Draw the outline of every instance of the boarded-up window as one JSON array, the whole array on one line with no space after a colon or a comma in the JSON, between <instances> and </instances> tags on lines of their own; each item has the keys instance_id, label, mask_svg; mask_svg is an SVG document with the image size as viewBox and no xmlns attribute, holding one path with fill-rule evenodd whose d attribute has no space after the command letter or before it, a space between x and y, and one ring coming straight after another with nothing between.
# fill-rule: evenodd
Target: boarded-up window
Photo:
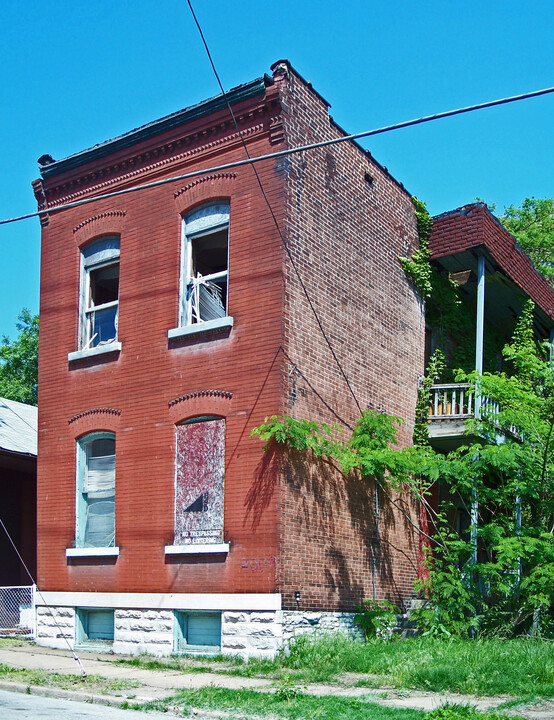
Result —
<instances>
[{"instance_id":1,"label":"boarded-up window","mask_svg":"<svg viewBox=\"0 0 554 720\"><path fill-rule=\"evenodd\" d=\"M80 439L77 444L77 497L76 542L77 547L111 547L115 545L115 436L111 433L93 433Z\"/></svg>"},{"instance_id":2,"label":"boarded-up window","mask_svg":"<svg viewBox=\"0 0 554 720\"><path fill-rule=\"evenodd\" d=\"M175 545L195 543L221 543L223 538L224 453L225 431L225 420L221 418L200 417L177 426L176 433L176 477L175 500Z\"/></svg>"}]
</instances>

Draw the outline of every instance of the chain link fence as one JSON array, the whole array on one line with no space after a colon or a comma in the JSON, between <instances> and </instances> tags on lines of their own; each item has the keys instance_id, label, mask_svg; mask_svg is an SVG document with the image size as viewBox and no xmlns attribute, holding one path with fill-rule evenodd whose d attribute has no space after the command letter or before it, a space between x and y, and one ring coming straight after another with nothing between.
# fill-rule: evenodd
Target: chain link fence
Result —
<instances>
[{"instance_id":1,"label":"chain link fence","mask_svg":"<svg viewBox=\"0 0 554 720\"><path fill-rule=\"evenodd\" d=\"M36 586L27 586L0 587L0 637L21 637L34 638L36 633L35 593Z\"/></svg>"}]
</instances>

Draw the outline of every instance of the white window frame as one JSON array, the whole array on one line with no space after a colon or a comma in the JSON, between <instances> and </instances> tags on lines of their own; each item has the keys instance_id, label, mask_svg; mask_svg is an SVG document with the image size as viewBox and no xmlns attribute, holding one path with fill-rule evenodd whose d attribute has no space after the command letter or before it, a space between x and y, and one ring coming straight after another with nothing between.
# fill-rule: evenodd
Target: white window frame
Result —
<instances>
[{"instance_id":1,"label":"white window frame","mask_svg":"<svg viewBox=\"0 0 554 720\"><path fill-rule=\"evenodd\" d=\"M116 349L118 337L119 287L117 300L95 306L90 303L90 283L91 273L96 270L114 265L119 265L120 257L120 236L104 236L93 241L84 246L81 250L79 341L79 352L87 351L94 352ZM116 307L115 324L115 337L109 341L101 344L93 345L95 336L91 331L93 317L95 313L111 309Z\"/></svg>"},{"instance_id":2,"label":"white window frame","mask_svg":"<svg viewBox=\"0 0 554 720\"><path fill-rule=\"evenodd\" d=\"M188 327L202 329L203 326L215 326L232 325L232 320L229 316L228 307L229 263L229 241L230 207L228 202L220 201L200 206L183 217L182 228L180 292L179 328ZM227 229L227 270L203 276L200 280L200 284L227 280L227 295L225 299L226 316L207 321L200 320L193 315L193 301L194 291L198 292L199 278L195 278L193 272L193 241L202 237Z\"/></svg>"},{"instance_id":3,"label":"white window frame","mask_svg":"<svg viewBox=\"0 0 554 720\"><path fill-rule=\"evenodd\" d=\"M96 555L118 555L119 551L115 543L115 501L116 481L115 460L116 454L114 450L113 493L114 498L113 529L112 539L108 545L93 545L86 541L86 530L88 510L89 505L85 488L86 471L88 467L87 446L96 440L106 439L115 440L115 432L100 431L87 434L78 439L76 445L76 512L75 549L82 551L75 553L67 552L68 556L80 556L85 554ZM100 549L110 548L110 552L97 552Z\"/></svg>"}]
</instances>

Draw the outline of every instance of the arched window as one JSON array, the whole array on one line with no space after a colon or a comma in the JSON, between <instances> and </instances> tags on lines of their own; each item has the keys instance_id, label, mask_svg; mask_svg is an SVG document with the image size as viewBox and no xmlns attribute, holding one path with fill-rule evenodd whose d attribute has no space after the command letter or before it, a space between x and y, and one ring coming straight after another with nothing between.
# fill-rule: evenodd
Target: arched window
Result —
<instances>
[{"instance_id":1,"label":"arched window","mask_svg":"<svg viewBox=\"0 0 554 720\"><path fill-rule=\"evenodd\" d=\"M211 321L216 321L227 316L229 211L229 204L224 202L203 205L183 217L183 227L180 326L186 326Z\"/></svg>"},{"instance_id":2,"label":"arched window","mask_svg":"<svg viewBox=\"0 0 554 720\"><path fill-rule=\"evenodd\" d=\"M84 548L115 547L115 434L108 432L96 432L85 435L77 441L77 467L76 548Z\"/></svg>"},{"instance_id":3,"label":"arched window","mask_svg":"<svg viewBox=\"0 0 554 720\"><path fill-rule=\"evenodd\" d=\"M219 544L223 540L225 420L221 417L203 416L190 419L176 426L176 470L175 493L175 545L180 546L188 544Z\"/></svg>"},{"instance_id":4,"label":"arched window","mask_svg":"<svg viewBox=\"0 0 554 720\"><path fill-rule=\"evenodd\" d=\"M119 273L120 239L116 236L106 236L93 241L84 246L81 251L81 279L79 349L84 350L100 347L105 347L117 341L119 294Z\"/></svg>"}]
</instances>

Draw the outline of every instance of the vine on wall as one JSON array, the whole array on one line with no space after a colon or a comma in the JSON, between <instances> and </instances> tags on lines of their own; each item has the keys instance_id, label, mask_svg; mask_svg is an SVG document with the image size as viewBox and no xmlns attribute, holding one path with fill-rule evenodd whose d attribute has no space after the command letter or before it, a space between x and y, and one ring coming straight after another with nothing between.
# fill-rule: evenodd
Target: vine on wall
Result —
<instances>
[{"instance_id":1,"label":"vine on wall","mask_svg":"<svg viewBox=\"0 0 554 720\"><path fill-rule=\"evenodd\" d=\"M430 254L428 242L432 227L432 219L427 210L425 203L412 196L412 201L414 206L417 226L419 237L419 248L414 252L410 258L404 257L398 257L399 261L406 274L412 281L418 290L423 300L430 297L432 291L431 276Z\"/></svg>"}]
</instances>

